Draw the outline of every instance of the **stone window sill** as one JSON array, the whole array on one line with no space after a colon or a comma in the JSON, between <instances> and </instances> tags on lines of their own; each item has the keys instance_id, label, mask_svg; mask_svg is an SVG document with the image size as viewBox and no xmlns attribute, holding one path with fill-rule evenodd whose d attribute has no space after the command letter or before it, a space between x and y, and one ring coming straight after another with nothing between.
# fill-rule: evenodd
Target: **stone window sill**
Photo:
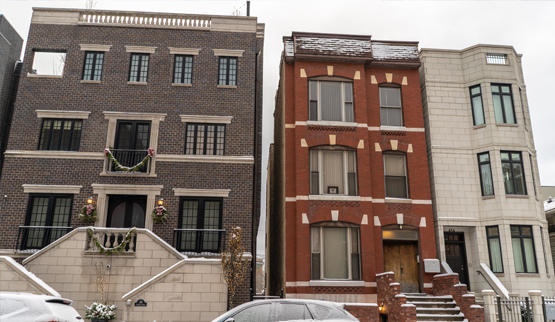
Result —
<instances>
[{"instance_id":1,"label":"stone window sill","mask_svg":"<svg viewBox=\"0 0 555 322\"><path fill-rule=\"evenodd\" d=\"M385 198L385 203L401 203L410 204L412 203L412 199L393 198L388 197Z\"/></svg>"},{"instance_id":2,"label":"stone window sill","mask_svg":"<svg viewBox=\"0 0 555 322\"><path fill-rule=\"evenodd\" d=\"M144 173L138 173L118 172L103 172L99 174L101 176L128 177L157 177L157 175L156 174Z\"/></svg>"},{"instance_id":3,"label":"stone window sill","mask_svg":"<svg viewBox=\"0 0 555 322\"><path fill-rule=\"evenodd\" d=\"M355 128L359 125L355 122L349 122L331 121L310 121L310 120L306 122L308 126L328 126L347 127L351 127Z\"/></svg>"},{"instance_id":4,"label":"stone window sill","mask_svg":"<svg viewBox=\"0 0 555 322\"><path fill-rule=\"evenodd\" d=\"M506 123L496 123L496 126L501 127L516 127L520 126L518 124Z\"/></svg>"},{"instance_id":5,"label":"stone window sill","mask_svg":"<svg viewBox=\"0 0 555 322\"><path fill-rule=\"evenodd\" d=\"M495 195L491 195L489 196L482 196L482 200L486 200L495 199L496 196Z\"/></svg>"},{"instance_id":6,"label":"stone window sill","mask_svg":"<svg viewBox=\"0 0 555 322\"><path fill-rule=\"evenodd\" d=\"M506 197L507 198L525 199L528 199L529 197L530 196L526 195L507 194Z\"/></svg>"},{"instance_id":7,"label":"stone window sill","mask_svg":"<svg viewBox=\"0 0 555 322\"><path fill-rule=\"evenodd\" d=\"M474 131L475 130L479 129L484 128L488 125L485 124L483 124L479 125L473 126Z\"/></svg>"},{"instance_id":8,"label":"stone window sill","mask_svg":"<svg viewBox=\"0 0 555 322\"><path fill-rule=\"evenodd\" d=\"M59 78L59 79L63 78L63 75L51 75L33 74L27 74L27 77L34 78Z\"/></svg>"},{"instance_id":9,"label":"stone window sill","mask_svg":"<svg viewBox=\"0 0 555 322\"><path fill-rule=\"evenodd\" d=\"M532 277L536 278L540 277L540 274L538 273L516 273L515 275L518 277Z\"/></svg>"}]
</instances>

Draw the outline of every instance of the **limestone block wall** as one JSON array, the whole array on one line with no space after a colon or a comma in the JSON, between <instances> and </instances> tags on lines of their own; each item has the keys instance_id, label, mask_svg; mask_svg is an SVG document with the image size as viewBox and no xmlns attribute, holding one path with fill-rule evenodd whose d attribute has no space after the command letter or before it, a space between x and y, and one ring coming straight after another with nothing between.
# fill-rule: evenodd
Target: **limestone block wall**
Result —
<instances>
[{"instance_id":1,"label":"limestone block wall","mask_svg":"<svg viewBox=\"0 0 555 322\"><path fill-rule=\"evenodd\" d=\"M28 271L14 260L12 258L4 256L0 256L0 291L5 292L19 292L35 294L39 295L43 294L60 297L60 294L33 274Z\"/></svg>"}]
</instances>

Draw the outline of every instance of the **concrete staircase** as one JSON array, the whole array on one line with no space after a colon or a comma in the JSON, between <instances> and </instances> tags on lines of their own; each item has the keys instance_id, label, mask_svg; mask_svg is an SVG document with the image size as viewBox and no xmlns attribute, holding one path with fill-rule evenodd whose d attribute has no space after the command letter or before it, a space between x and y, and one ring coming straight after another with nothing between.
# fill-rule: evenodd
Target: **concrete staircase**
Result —
<instances>
[{"instance_id":1,"label":"concrete staircase","mask_svg":"<svg viewBox=\"0 0 555 322\"><path fill-rule=\"evenodd\" d=\"M415 305L417 312L417 321L465 321L464 317L456 303L451 296L432 296L419 293L414 294L406 294L407 303Z\"/></svg>"}]
</instances>

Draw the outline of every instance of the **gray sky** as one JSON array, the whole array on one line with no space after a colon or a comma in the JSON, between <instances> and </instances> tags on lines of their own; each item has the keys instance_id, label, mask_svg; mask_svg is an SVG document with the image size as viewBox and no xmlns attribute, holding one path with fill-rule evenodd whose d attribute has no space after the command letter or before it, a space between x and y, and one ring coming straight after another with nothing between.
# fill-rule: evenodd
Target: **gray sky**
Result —
<instances>
[{"instance_id":1,"label":"gray sky","mask_svg":"<svg viewBox=\"0 0 555 322\"><path fill-rule=\"evenodd\" d=\"M396 40L419 41L422 48L462 49L477 44L512 45L523 57L522 61L539 166L541 184L555 186L555 140L553 136L555 124L555 100L549 98L550 93L555 90L551 77L555 74L555 43L552 39L555 32L555 2L547 1L366 1L343 0L329 1L273 0L251 0L251 16L257 16L260 23L266 23L264 63L263 193L265 192L266 170L269 144L273 141L273 120L274 98L279 76L278 72L283 36L291 35L291 31L338 33L370 35L377 40ZM97 9L231 15L236 10L240 10L242 15L246 14L245 1L135 0L95 0ZM84 8L86 0L0 0L0 10L24 39L27 35L33 7ZM263 243L259 242L258 252L263 251ZM263 199L263 214L265 204Z\"/></svg>"}]
</instances>

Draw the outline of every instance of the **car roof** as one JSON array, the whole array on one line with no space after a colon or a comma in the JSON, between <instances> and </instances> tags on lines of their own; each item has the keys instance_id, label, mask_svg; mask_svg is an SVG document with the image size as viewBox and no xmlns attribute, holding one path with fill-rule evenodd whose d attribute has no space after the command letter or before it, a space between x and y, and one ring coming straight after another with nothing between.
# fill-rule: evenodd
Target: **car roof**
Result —
<instances>
[{"instance_id":1,"label":"car roof","mask_svg":"<svg viewBox=\"0 0 555 322\"><path fill-rule=\"evenodd\" d=\"M48 295L42 294L38 295L38 294L27 293L23 292L0 292L0 298L8 298L29 299L36 299L38 298L44 300L64 300L72 302L71 300L63 298Z\"/></svg>"}]
</instances>

